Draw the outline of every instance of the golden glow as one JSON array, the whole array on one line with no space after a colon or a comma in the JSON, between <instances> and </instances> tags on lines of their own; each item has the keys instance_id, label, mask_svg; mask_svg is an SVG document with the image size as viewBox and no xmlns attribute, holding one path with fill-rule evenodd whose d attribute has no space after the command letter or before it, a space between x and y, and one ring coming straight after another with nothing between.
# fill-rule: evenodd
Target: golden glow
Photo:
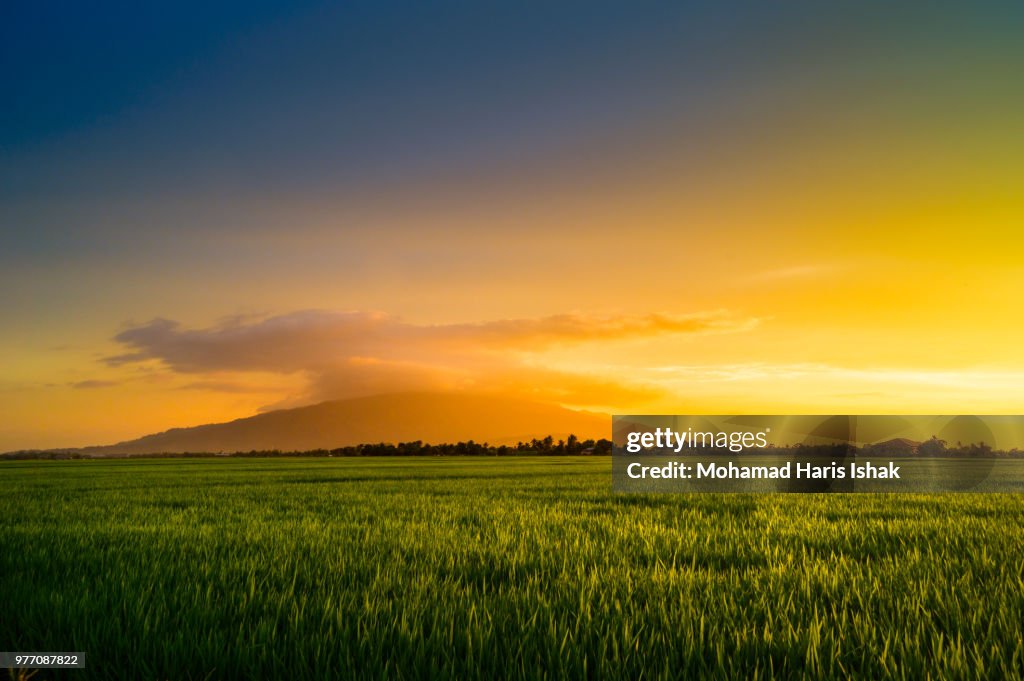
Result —
<instances>
[{"instance_id":1,"label":"golden glow","mask_svg":"<svg viewBox=\"0 0 1024 681\"><path fill-rule=\"evenodd\" d=\"M157 316L179 321L184 329L210 329L227 313L263 318L305 309L380 311L417 329L577 313L610 319L721 314L737 323L713 333L657 330L627 338L606 334L483 351L407 342L381 357L371 347L337 361L387 368L388 389L483 390L598 410L628 412L1012 413L1024 411L1024 363L1019 348L1024 332L1024 198L1016 168L1024 152L1024 136L998 137L989 128L956 135L953 128L867 132L837 121L749 149L718 150L696 159L667 142L609 157L596 169L570 159L555 167L506 168L471 185L443 180L392 196L343 201L241 199L236 220L252 223L247 231L175 237L173 257L139 261L112 256L60 269L38 283L37 305L16 311L20 322L0 339L4 361L0 395L0 450L107 443L173 427L220 421L326 397L316 366L178 371L164 363L111 365L103 359L126 351L112 336ZM139 208L141 215L170 209L158 202ZM28 282L32 271L8 273Z\"/></svg>"}]
</instances>

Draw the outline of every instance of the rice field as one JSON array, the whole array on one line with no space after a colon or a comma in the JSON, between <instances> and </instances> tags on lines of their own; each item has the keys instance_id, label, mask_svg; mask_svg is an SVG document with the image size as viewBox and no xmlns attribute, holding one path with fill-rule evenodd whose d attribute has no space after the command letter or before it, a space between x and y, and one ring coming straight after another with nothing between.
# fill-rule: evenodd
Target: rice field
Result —
<instances>
[{"instance_id":1,"label":"rice field","mask_svg":"<svg viewBox=\"0 0 1024 681\"><path fill-rule=\"evenodd\" d=\"M40 670L33 679L435 679L886 678L979 679L1024 677L1024 496L1016 494L908 495L629 495L612 493L609 458L194 459L0 463L0 651L85 651L86 670Z\"/></svg>"}]
</instances>

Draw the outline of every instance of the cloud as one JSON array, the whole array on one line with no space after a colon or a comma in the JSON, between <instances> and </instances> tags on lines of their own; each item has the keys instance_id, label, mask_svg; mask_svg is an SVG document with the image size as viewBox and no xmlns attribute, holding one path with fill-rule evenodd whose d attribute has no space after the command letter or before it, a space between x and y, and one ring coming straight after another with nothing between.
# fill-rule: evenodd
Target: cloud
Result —
<instances>
[{"instance_id":1,"label":"cloud","mask_svg":"<svg viewBox=\"0 0 1024 681\"><path fill-rule=\"evenodd\" d=\"M159 360L178 372L190 373L220 370L298 371L348 358L407 360L418 357L433 359L440 355L476 353L488 351L539 351L555 345L671 334L727 332L749 329L757 322L753 319L736 320L722 311L684 316L602 317L566 314L532 319L510 319L471 324L431 325L412 325L382 313L317 311L312 309L250 322L234 318L212 328L184 330L178 322L159 318L119 333L114 339L131 351L106 358L106 363L116 366L139 361Z\"/></svg>"},{"instance_id":2,"label":"cloud","mask_svg":"<svg viewBox=\"0 0 1024 681\"><path fill-rule=\"evenodd\" d=\"M220 380L201 380L187 383L176 388L180 390L189 390L210 391L226 393L245 394L264 394L271 391L266 387L258 385L251 385L243 382Z\"/></svg>"},{"instance_id":3,"label":"cloud","mask_svg":"<svg viewBox=\"0 0 1024 681\"><path fill-rule=\"evenodd\" d=\"M780 411L790 409L804 409L813 404L816 413L855 413L865 407L879 413L1016 413L1022 405L1019 388L1024 379L1024 369L1017 367L969 367L947 368L902 366L889 367L883 366L850 367L819 363L797 363L783 364L750 363L711 365L677 365L648 367L640 371L646 382L668 394L699 394L705 404L722 404L733 410L739 405L748 410Z\"/></svg>"},{"instance_id":4,"label":"cloud","mask_svg":"<svg viewBox=\"0 0 1024 681\"><path fill-rule=\"evenodd\" d=\"M120 384L116 381L102 380L84 380L70 383L69 386L76 389L92 389L112 387Z\"/></svg>"},{"instance_id":5,"label":"cloud","mask_svg":"<svg viewBox=\"0 0 1024 681\"><path fill-rule=\"evenodd\" d=\"M157 319L122 331L114 338L126 351L105 359L112 367L156 360L172 372L198 376L193 385L214 388L226 372L302 373L308 377L306 394L289 397L274 406L292 406L296 403L369 394L415 390L461 390L492 391L572 404L607 403L609 399L620 401L650 394L649 388L621 385L601 378L530 366L524 358L559 346L663 336L734 332L752 328L758 320L735 318L722 311L688 315L598 316L571 314L459 324L425 325L408 323L382 313L309 310L261 319L233 318L208 328L188 329L173 320Z\"/></svg>"},{"instance_id":6,"label":"cloud","mask_svg":"<svg viewBox=\"0 0 1024 681\"><path fill-rule=\"evenodd\" d=\"M803 264L756 272L746 277L745 281L752 284L760 284L796 280L816 279L833 275L843 271L849 267L833 263L819 263L817 264Z\"/></svg>"},{"instance_id":7,"label":"cloud","mask_svg":"<svg viewBox=\"0 0 1024 681\"><path fill-rule=\"evenodd\" d=\"M725 332L749 329L757 323L755 319L737 320L722 311L684 316L671 316L652 314L640 317L599 317L565 314L536 319L501 320L477 324L433 327L437 333L455 338L461 337L475 343L490 343L500 347L522 347L535 348L567 343L634 338L668 334Z\"/></svg>"}]
</instances>

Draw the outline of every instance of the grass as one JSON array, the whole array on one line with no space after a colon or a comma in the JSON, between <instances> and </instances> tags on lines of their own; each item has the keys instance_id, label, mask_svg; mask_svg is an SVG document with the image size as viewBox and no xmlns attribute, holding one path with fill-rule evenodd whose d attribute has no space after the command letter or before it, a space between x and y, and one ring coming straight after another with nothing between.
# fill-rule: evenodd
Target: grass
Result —
<instances>
[{"instance_id":1,"label":"grass","mask_svg":"<svg viewBox=\"0 0 1024 681\"><path fill-rule=\"evenodd\" d=\"M157 679L704 678L1020 678L1024 673L1024 497L1017 495L620 495L611 492L609 459L578 458L442 459L175 460L0 463L0 650L86 651L86 670L43 672L33 678Z\"/></svg>"}]
</instances>

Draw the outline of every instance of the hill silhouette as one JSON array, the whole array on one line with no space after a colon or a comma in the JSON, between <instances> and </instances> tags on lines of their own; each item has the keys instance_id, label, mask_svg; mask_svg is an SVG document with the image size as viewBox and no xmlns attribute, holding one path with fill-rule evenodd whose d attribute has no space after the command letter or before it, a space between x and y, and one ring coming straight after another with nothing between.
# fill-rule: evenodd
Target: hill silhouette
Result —
<instances>
[{"instance_id":1,"label":"hill silhouette","mask_svg":"<svg viewBox=\"0 0 1024 681\"><path fill-rule=\"evenodd\" d=\"M611 425L608 416L523 400L479 395L432 393L403 393L330 401L304 407L273 411L229 422L174 429L111 445L86 447L78 451L94 455L201 452L240 452L258 450L296 451L342 447L365 443L422 441L434 443L472 440L494 444L513 444L548 435L563 439L572 433L581 438L610 437Z\"/></svg>"}]
</instances>

